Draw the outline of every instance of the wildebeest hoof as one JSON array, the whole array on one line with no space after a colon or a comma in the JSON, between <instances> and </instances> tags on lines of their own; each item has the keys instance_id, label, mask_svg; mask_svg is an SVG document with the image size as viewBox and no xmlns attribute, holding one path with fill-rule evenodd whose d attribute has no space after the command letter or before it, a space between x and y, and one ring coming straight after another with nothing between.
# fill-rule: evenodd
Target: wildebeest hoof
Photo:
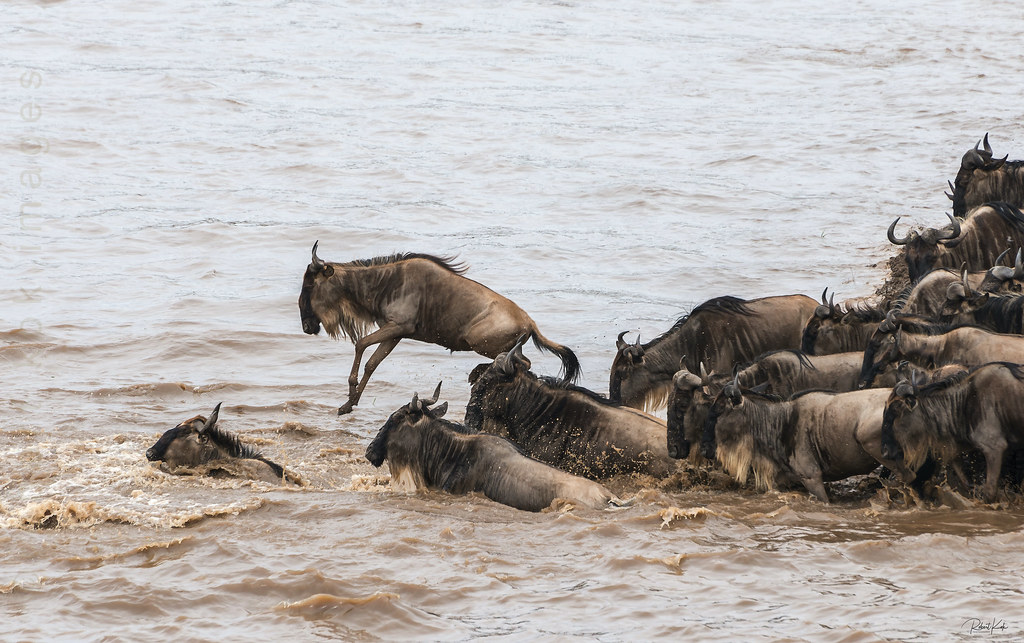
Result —
<instances>
[{"instance_id":1,"label":"wildebeest hoof","mask_svg":"<svg viewBox=\"0 0 1024 643\"><path fill-rule=\"evenodd\" d=\"M338 408L337 415L341 416L352 412L353 408L353 404L346 403L346 404Z\"/></svg>"}]
</instances>

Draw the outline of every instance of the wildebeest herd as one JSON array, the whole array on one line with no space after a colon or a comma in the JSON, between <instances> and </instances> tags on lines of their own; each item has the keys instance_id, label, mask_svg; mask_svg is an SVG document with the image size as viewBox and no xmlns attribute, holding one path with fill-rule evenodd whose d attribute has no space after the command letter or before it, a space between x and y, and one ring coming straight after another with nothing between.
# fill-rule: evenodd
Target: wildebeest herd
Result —
<instances>
[{"instance_id":1,"label":"wildebeest herd","mask_svg":"<svg viewBox=\"0 0 1024 643\"><path fill-rule=\"evenodd\" d=\"M429 399L414 398L391 415L366 450L366 459L377 468L388 461L393 488L434 488L454 493L479 492L496 501L525 510L543 510L557 498L595 508L622 503L600 482L620 473L666 478L686 459L694 466L722 466L737 483L767 489L799 484L821 501L830 501L825 483L882 470L920 500L936 477L987 502L1019 492L1024 462L1024 265L1024 161L994 160L987 133L963 158L949 195L954 208L947 225L896 235L897 218L888 229L887 238L902 249L911 281L899 295L837 303L825 290L819 301L800 294L744 300L726 295L705 301L646 344L617 335L607 397L574 384L580 368L572 349L545 338L529 315L513 302L463 275L465 269L447 258L408 253L340 263L321 260L315 243L298 300L303 331L350 339L356 345L347 398L337 413L352 413L376 367L406 338L437 344L453 351L473 351L491 359L469 373L470 394L463 425L444 419L448 403L438 404L440 384ZM300 480L216 427L219 406L208 419L198 415L169 431L146 454L171 466L193 466L230 457L258 461L280 479ZM559 357L563 369L560 378L535 375L523 349L527 340ZM667 406L667 422L648 414ZM364 352L375 345L373 352L359 373Z\"/></svg>"}]
</instances>

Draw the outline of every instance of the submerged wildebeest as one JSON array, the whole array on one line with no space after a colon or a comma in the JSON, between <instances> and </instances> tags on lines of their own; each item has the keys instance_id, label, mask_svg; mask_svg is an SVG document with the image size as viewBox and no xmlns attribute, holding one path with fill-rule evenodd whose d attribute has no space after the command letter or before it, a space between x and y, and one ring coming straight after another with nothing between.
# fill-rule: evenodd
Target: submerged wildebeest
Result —
<instances>
[{"instance_id":1,"label":"submerged wildebeest","mask_svg":"<svg viewBox=\"0 0 1024 643\"><path fill-rule=\"evenodd\" d=\"M575 381L579 372L579 361L570 349L545 338L529 315L509 299L462 275L464 268L454 265L451 260L424 254L408 253L342 263L325 262L318 258L314 243L311 262L306 270L298 303L304 332L317 335L322 324L331 338L346 337L355 343L355 354L349 378L349 398L338 410L339 415L350 412L357 403L372 373L403 338L441 345L452 351L474 351L490 358L510 349L523 334L531 337L537 347L554 353L561 359L565 381ZM378 345L366 363L363 378L359 380L359 369L364 351L372 345ZM378 330L369 332L375 324Z\"/></svg>"},{"instance_id":2,"label":"submerged wildebeest","mask_svg":"<svg viewBox=\"0 0 1024 643\"><path fill-rule=\"evenodd\" d=\"M986 464L986 477L981 493L986 502L995 501L1005 451L1024 445L1024 368L1019 364L1000 362L987 364L972 369L969 374L961 374L923 386L904 381L894 388L886 404L882 429L882 448L886 457L903 460L912 468L925 459L929 454L947 463L956 461L964 449L977 449L983 454Z\"/></svg>"},{"instance_id":3,"label":"submerged wildebeest","mask_svg":"<svg viewBox=\"0 0 1024 643\"><path fill-rule=\"evenodd\" d=\"M638 473L665 478L676 466L668 456L665 443L666 426L663 421L640 411L613 403L590 390L532 374L528 360L522 355L522 342L511 351L498 356L492 363L479 366L473 371L471 394L466 413L466 425L472 429L508 438L530 456L575 474L600 479L619 474Z\"/></svg>"},{"instance_id":4,"label":"submerged wildebeest","mask_svg":"<svg viewBox=\"0 0 1024 643\"><path fill-rule=\"evenodd\" d=\"M715 298L702 303L676 322L669 330L646 344L640 344L639 337L632 345L623 340L625 332L618 335L616 354L611 365L609 399L630 407L654 410L664 407L671 387L672 377L680 369L680 360L690 372L696 372L701 362L708 370L729 373L735 364L744 363L767 351L785 348L798 348L805 323L818 304L805 294L767 297L747 301L729 296Z\"/></svg>"},{"instance_id":5,"label":"submerged wildebeest","mask_svg":"<svg viewBox=\"0 0 1024 643\"><path fill-rule=\"evenodd\" d=\"M1019 207L1024 207L1024 161L1007 161L1008 155L1001 159L993 159L993 153L985 133L983 149L979 149L980 141L974 148L965 153L954 183L950 184L951 192L946 194L953 201L953 214L958 217L964 217L971 208L992 201L1003 201Z\"/></svg>"},{"instance_id":6,"label":"submerged wildebeest","mask_svg":"<svg viewBox=\"0 0 1024 643\"><path fill-rule=\"evenodd\" d=\"M866 357L860 381L864 385L869 384L873 375L886 366L903 360L928 369L954 364L970 367L1001 361L1024 363L1024 336L1019 335L994 333L984 329L969 326L954 328L941 334L931 335L920 333L912 333L897 329L893 332L881 334L879 344L869 364Z\"/></svg>"},{"instance_id":7,"label":"submerged wildebeest","mask_svg":"<svg viewBox=\"0 0 1024 643\"><path fill-rule=\"evenodd\" d=\"M255 467L247 472L264 479L285 480L298 483L298 479L251 447L242 443L238 437L217 426L221 404L218 403L209 418L199 415L184 421L164 433L154 445L146 451L148 461L161 462L170 470L195 467L215 462L245 461Z\"/></svg>"},{"instance_id":8,"label":"submerged wildebeest","mask_svg":"<svg viewBox=\"0 0 1024 643\"><path fill-rule=\"evenodd\" d=\"M919 232L911 232L903 238L896 237L894 231L899 217L890 225L887 232L888 239L893 244L905 246L905 255L910 281L915 282L930 271L940 267L959 268L965 264L969 271L986 270L993 265L1008 245L1015 246L1024 246L1024 216L1018 207L1002 202L990 202L972 209L962 221L948 214L950 224L940 229L929 228Z\"/></svg>"},{"instance_id":9,"label":"submerged wildebeest","mask_svg":"<svg viewBox=\"0 0 1024 643\"><path fill-rule=\"evenodd\" d=\"M800 483L822 502L830 501L823 483L869 473L882 464L896 472L908 483L916 477L899 461L886 458L882 455L881 432L883 410L890 391L886 388L840 393L813 391L802 393L788 400L744 390L734 381L725 387L717 397L708 415L701 441L702 454L708 458L717 457L727 471L742 485L753 472L755 486L761 489L775 488L777 482Z\"/></svg>"},{"instance_id":10,"label":"submerged wildebeest","mask_svg":"<svg viewBox=\"0 0 1024 643\"><path fill-rule=\"evenodd\" d=\"M826 289L822 294L821 304L817 306L802 330L800 350L807 354L823 355L856 351L863 351L869 337L875 327L885 316L886 312L881 306L862 303L849 309L834 304L834 295L826 302Z\"/></svg>"},{"instance_id":11,"label":"submerged wildebeest","mask_svg":"<svg viewBox=\"0 0 1024 643\"><path fill-rule=\"evenodd\" d=\"M567 473L524 455L509 441L497 436L473 433L465 427L443 419L448 403L430 409L439 396L440 383L431 399L421 400L414 396L411 403L400 408L391 415L366 450L366 459L378 468L387 459L394 487L409 490L428 488L455 494L479 492L494 501L527 511L539 511L550 506L558 497L592 508L602 508L612 504L622 504L608 489L596 482Z\"/></svg>"}]
</instances>

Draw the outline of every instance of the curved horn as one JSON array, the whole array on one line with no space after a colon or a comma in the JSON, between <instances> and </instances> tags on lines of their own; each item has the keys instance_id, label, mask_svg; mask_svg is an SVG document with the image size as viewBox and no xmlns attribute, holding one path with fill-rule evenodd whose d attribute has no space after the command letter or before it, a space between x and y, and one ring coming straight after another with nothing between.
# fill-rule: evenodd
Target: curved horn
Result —
<instances>
[{"instance_id":1,"label":"curved horn","mask_svg":"<svg viewBox=\"0 0 1024 643\"><path fill-rule=\"evenodd\" d=\"M1015 258L1014 267L1014 273L1013 278L1018 280L1024 278L1024 263L1022 263L1022 253L1020 248L1019 248Z\"/></svg>"},{"instance_id":2,"label":"curved horn","mask_svg":"<svg viewBox=\"0 0 1024 643\"><path fill-rule=\"evenodd\" d=\"M209 418L204 425L200 430L200 432L204 432L209 430L213 428L217 423L222 402L216 405L212 413Z\"/></svg>"},{"instance_id":3,"label":"curved horn","mask_svg":"<svg viewBox=\"0 0 1024 643\"><path fill-rule=\"evenodd\" d=\"M949 213L945 213L950 220L950 225L952 228L950 232L937 238L937 241L946 245L946 242L951 242L959 238L961 234L961 226L958 219Z\"/></svg>"},{"instance_id":4,"label":"curved horn","mask_svg":"<svg viewBox=\"0 0 1024 643\"><path fill-rule=\"evenodd\" d=\"M953 195L956 191L952 181L947 181L948 184L950 189L950 192L944 192L944 193L951 201L955 200Z\"/></svg>"},{"instance_id":5,"label":"curved horn","mask_svg":"<svg viewBox=\"0 0 1024 643\"><path fill-rule=\"evenodd\" d=\"M318 270L324 267L324 260L316 256L316 246L319 246L319 240L317 239L315 244L313 244L313 258L312 263L314 268Z\"/></svg>"},{"instance_id":6,"label":"curved horn","mask_svg":"<svg viewBox=\"0 0 1024 643\"><path fill-rule=\"evenodd\" d=\"M906 245L909 240L909 235L901 239L896 237L894 234L895 227L901 217L897 217L888 228L887 233L888 240L892 243L896 245Z\"/></svg>"},{"instance_id":7,"label":"curved horn","mask_svg":"<svg viewBox=\"0 0 1024 643\"><path fill-rule=\"evenodd\" d=\"M702 383L706 384L709 377L709 375L706 369L703 360L699 364L699 375L702 381Z\"/></svg>"},{"instance_id":8,"label":"curved horn","mask_svg":"<svg viewBox=\"0 0 1024 643\"><path fill-rule=\"evenodd\" d=\"M991 162L986 165L985 169L990 171L997 170L1003 166L1006 162L1008 158L1008 154L1001 159Z\"/></svg>"},{"instance_id":9,"label":"curved horn","mask_svg":"<svg viewBox=\"0 0 1024 643\"><path fill-rule=\"evenodd\" d=\"M974 294L968 281L968 274L967 265L965 261L962 266L962 270L961 277L965 295L965 297L969 297Z\"/></svg>"},{"instance_id":10,"label":"curved horn","mask_svg":"<svg viewBox=\"0 0 1024 643\"><path fill-rule=\"evenodd\" d=\"M626 342L624 340L624 335L630 331L624 331L619 333L617 337L616 344L616 350L620 351L627 346Z\"/></svg>"},{"instance_id":11,"label":"curved horn","mask_svg":"<svg viewBox=\"0 0 1024 643\"><path fill-rule=\"evenodd\" d=\"M1010 251L1010 247L1009 247L1005 250L998 256L993 265L997 265L1001 264L1002 260L1007 256Z\"/></svg>"},{"instance_id":12,"label":"curved horn","mask_svg":"<svg viewBox=\"0 0 1024 643\"><path fill-rule=\"evenodd\" d=\"M422 400L423 407L428 407L433 404L437 402L441 388L442 382L439 382L434 391L431 398L426 399Z\"/></svg>"},{"instance_id":13,"label":"curved horn","mask_svg":"<svg viewBox=\"0 0 1024 643\"><path fill-rule=\"evenodd\" d=\"M988 138L988 133L986 133L983 140L983 146L985 152L990 158L992 154L992 150L989 143ZM977 149L977 146L974 147Z\"/></svg>"},{"instance_id":14,"label":"curved horn","mask_svg":"<svg viewBox=\"0 0 1024 643\"><path fill-rule=\"evenodd\" d=\"M836 309L834 303L834 299L835 293L834 290L829 300L828 306L829 306L830 315L835 315L836 311Z\"/></svg>"},{"instance_id":15,"label":"curved horn","mask_svg":"<svg viewBox=\"0 0 1024 643\"><path fill-rule=\"evenodd\" d=\"M414 392L412 399L408 407L412 411L422 411L423 407L422 402L419 400L418 395L419 394Z\"/></svg>"},{"instance_id":16,"label":"curved horn","mask_svg":"<svg viewBox=\"0 0 1024 643\"><path fill-rule=\"evenodd\" d=\"M528 369L532 366L531 362L524 356L523 349L525 343L528 338L528 335L524 334L519 339L510 353L511 359L515 362L522 365Z\"/></svg>"},{"instance_id":17,"label":"curved horn","mask_svg":"<svg viewBox=\"0 0 1024 643\"><path fill-rule=\"evenodd\" d=\"M827 306L828 302L826 298L827 296L827 292L828 288L826 286L822 293L821 298L821 304Z\"/></svg>"}]
</instances>

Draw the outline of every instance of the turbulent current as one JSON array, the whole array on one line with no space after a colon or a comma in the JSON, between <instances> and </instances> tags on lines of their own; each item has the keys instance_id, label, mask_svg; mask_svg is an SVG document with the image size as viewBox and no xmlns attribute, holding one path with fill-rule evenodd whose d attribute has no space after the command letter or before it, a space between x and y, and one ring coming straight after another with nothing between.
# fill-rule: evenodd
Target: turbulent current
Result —
<instances>
[{"instance_id":1,"label":"turbulent current","mask_svg":"<svg viewBox=\"0 0 1024 643\"><path fill-rule=\"evenodd\" d=\"M302 333L296 300L312 245L330 262L410 251L458 257L474 278L527 309L546 336L577 351L586 387L605 393L617 333L651 339L704 299L836 291L838 300L869 295L887 278L887 224L943 226L950 205L943 192L963 153L987 132L997 157L1024 158L1021 46L1020 2L596 2L135 1L111 3L13 0L0 11L0 181L0 640L233 640L270 639L886 641L1019 640L1024 634L1024 514L1019 507L970 502L908 508L896 490L835 486L837 501L827 506L798 491L756 493L687 467L666 480L621 478L607 484L633 505L603 512L559 504L534 515L475 496L399 492L362 455L390 412L442 381L450 417L461 419L469 394L467 375L482 357L403 341L375 374L354 414L340 417L353 345ZM143 455L164 430L221 402L220 424L303 478L303 486L280 486L247 478L168 474ZM536 373L557 374L558 360L527 348Z\"/></svg>"}]
</instances>

